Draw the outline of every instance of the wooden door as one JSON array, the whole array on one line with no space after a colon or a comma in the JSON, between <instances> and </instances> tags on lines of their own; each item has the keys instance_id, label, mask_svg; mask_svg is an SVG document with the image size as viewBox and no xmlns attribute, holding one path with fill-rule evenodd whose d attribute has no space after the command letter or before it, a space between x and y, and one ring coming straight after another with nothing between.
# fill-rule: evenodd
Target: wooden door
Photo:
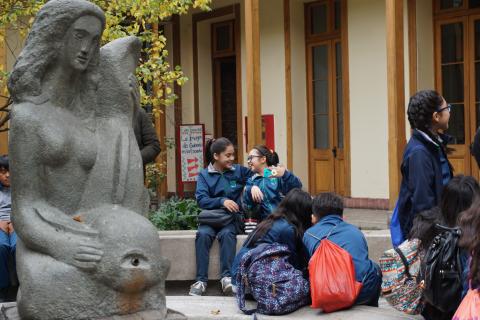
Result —
<instances>
[{"instance_id":1,"label":"wooden door","mask_svg":"<svg viewBox=\"0 0 480 320\"><path fill-rule=\"evenodd\" d=\"M308 88L308 118L311 184L311 192L315 193L324 192L334 192L346 195L345 178L344 117L343 98L342 56L340 40L327 40L313 43L307 46L307 56L308 70L307 74Z\"/></svg>"},{"instance_id":2,"label":"wooden door","mask_svg":"<svg viewBox=\"0 0 480 320\"><path fill-rule=\"evenodd\" d=\"M238 152L237 111L236 91L237 87L236 80L236 61L235 57L229 57L227 58L218 58L214 59L214 80L215 126L215 136L220 137L222 136L228 138L234 145L237 152Z\"/></svg>"},{"instance_id":3,"label":"wooden door","mask_svg":"<svg viewBox=\"0 0 480 320\"><path fill-rule=\"evenodd\" d=\"M477 130L480 126L480 0L434 0L435 18L435 36L436 88L452 106L448 133L454 137L453 153L448 156L455 169L455 174L465 174L480 178L479 168L476 162L470 154L469 147Z\"/></svg>"},{"instance_id":4,"label":"wooden door","mask_svg":"<svg viewBox=\"0 0 480 320\"><path fill-rule=\"evenodd\" d=\"M452 136L453 140L449 146L454 150L449 156L450 161L453 165L455 174L470 174L470 168L471 158L469 152L469 147L472 136L471 131L472 107L469 98L469 69L468 60L469 60L467 35L468 27L466 17L457 17L453 18L443 19L436 22L436 84L437 90L443 95L447 102L452 105L450 116L449 128L446 133Z\"/></svg>"},{"instance_id":5,"label":"wooden door","mask_svg":"<svg viewBox=\"0 0 480 320\"><path fill-rule=\"evenodd\" d=\"M469 104L470 102L472 113L470 131L472 142L476 131L480 126L480 14L469 17L469 41L468 52L472 59L469 59L469 63L470 95ZM471 171L473 176L480 179L480 173L479 168L475 160L471 157Z\"/></svg>"}]
</instances>

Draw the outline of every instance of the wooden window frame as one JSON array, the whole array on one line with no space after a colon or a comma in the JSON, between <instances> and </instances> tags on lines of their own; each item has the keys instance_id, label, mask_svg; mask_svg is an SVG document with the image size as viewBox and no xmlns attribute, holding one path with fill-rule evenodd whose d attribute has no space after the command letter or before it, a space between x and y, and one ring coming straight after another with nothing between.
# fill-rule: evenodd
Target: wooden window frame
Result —
<instances>
[{"instance_id":1,"label":"wooden window frame","mask_svg":"<svg viewBox=\"0 0 480 320\"><path fill-rule=\"evenodd\" d=\"M232 56L236 55L235 46L235 19L214 23L211 26L211 50L213 58L220 58ZM223 26L229 26L229 45L226 49L222 50L217 50L217 34L216 29Z\"/></svg>"},{"instance_id":2,"label":"wooden window frame","mask_svg":"<svg viewBox=\"0 0 480 320\"><path fill-rule=\"evenodd\" d=\"M444 19L458 17L469 15L471 15L480 14L480 8L474 8L470 9L468 6L468 1L470 0L462 0L464 1L462 7L450 9L440 9L440 1L442 0L433 0L432 4L433 6L434 20L440 19Z\"/></svg>"}]
</instances>

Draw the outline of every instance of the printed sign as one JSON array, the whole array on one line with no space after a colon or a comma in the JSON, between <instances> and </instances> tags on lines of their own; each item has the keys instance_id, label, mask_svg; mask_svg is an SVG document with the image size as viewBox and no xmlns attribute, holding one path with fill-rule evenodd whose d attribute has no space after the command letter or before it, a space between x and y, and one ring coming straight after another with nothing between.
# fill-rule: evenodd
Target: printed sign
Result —
<instances>
[{"instance_id":1,"label":"printed sign","mask_svg":"<svg viewBox=\"0 0 480 320\"><path fill-rule=\"evenodd\" d=\"M182 182L195 182L200 171L203 167L204 151L205 142L204 141L204 125L179 125L180 150L181 172Z\"/></svg>"}]
</instances>

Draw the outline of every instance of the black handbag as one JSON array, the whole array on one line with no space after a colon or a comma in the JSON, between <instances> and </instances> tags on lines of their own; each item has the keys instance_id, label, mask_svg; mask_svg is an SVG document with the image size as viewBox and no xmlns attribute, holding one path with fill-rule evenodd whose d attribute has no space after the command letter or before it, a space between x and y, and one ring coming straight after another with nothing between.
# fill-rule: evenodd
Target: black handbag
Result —
<instances>
[{"instance_id":1,"label":"black handbag","mask_svg":"<svg viewBox=\"0 0 480 320\"><path fill-rule=\"evenodd\" d=\"M224 209L215 209L211 210L203 210L199 213L198 218L198 223L201 225L206 225L210 226L214 228L222 228L228 225L234 221L235 217L235 213L231 213Z\"/></svg>"}]
</instances>

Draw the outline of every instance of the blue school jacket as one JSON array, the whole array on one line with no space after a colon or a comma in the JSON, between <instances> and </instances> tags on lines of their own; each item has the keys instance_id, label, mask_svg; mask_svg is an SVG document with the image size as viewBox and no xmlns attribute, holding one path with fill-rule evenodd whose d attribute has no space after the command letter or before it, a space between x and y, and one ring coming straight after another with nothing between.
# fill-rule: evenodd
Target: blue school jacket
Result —
<instances>
[{"instance_id":1,"label":"blue school jacket","mask_svg":"<svg viewBox=\"0 0 480 320\"><path fill-rule=\"evenodd\" d=\"M240 165L236 164L231 169L221 173L216 170L212 164L201 171L198 176L195 197L200 208L209 210L222 208L225 200L229 199L235 201L241 209L241 194L248 178L252 176L253 172L249 169Z\"/></svg>"},{"instance_id":2,"label":"blue school jacket","mask_svg":"<svg viewBox=\"0 0 480 320\"><path fill-rule=\"evenodd\" d=\"M401 166L402 179L399 196L397 204L398 208L400 227L401 227L404 239L407 239L412 226L413 220L416 214L425 210L431 209L439 204L444 184L442 171L441 158L443 154L442 148L418 130L414 130L410 139L405 149ZM441 135L442 141L448 141L449 137L445 135ZM452 173L450 169L450 178L452 177Z\"/></svg>"},{"instance_id":3,"label":"blue school jacket","mask_svg":"<svg viewBox=\"0 0 480 320\"><path fill-rule=\"evenodd\" d=\"M302 188L302 184L298 177L286 170L285 173L282 177L276 178L264 177L258 174L253 175L250 179L248 179L243 197L243 202L246 210L252 210L256 205L260 205L259 212L261 220L265 219L269 214L273 212L286 194L291 190L295 188ZM258 186L264 195L263 201L259 204L253 201L251 193L251 188L254 186Z\"/></svg>"},{"instance_id":4,"label":"blue school jacket","mask_svg":"<svg viewBox=\"0 0 480 320\"><path fill-rule=\"evenodd\" d=\"M325 238L331 231L331 233L328 239L348 252L352 257L355 269L355 279L363 284L358 300L371 300L367 297L372 297L379 292L374 292L381 281L381 275L378 267L373 261L369 259L367 242L362 232L357 227L346 222L339 215L329 215L324 217L317 223L306 231L304 235L303 240L308 258L310 259L320 244L319 240L309 235L309 233L321 239Z\"/></svg>"}]
</instances>

